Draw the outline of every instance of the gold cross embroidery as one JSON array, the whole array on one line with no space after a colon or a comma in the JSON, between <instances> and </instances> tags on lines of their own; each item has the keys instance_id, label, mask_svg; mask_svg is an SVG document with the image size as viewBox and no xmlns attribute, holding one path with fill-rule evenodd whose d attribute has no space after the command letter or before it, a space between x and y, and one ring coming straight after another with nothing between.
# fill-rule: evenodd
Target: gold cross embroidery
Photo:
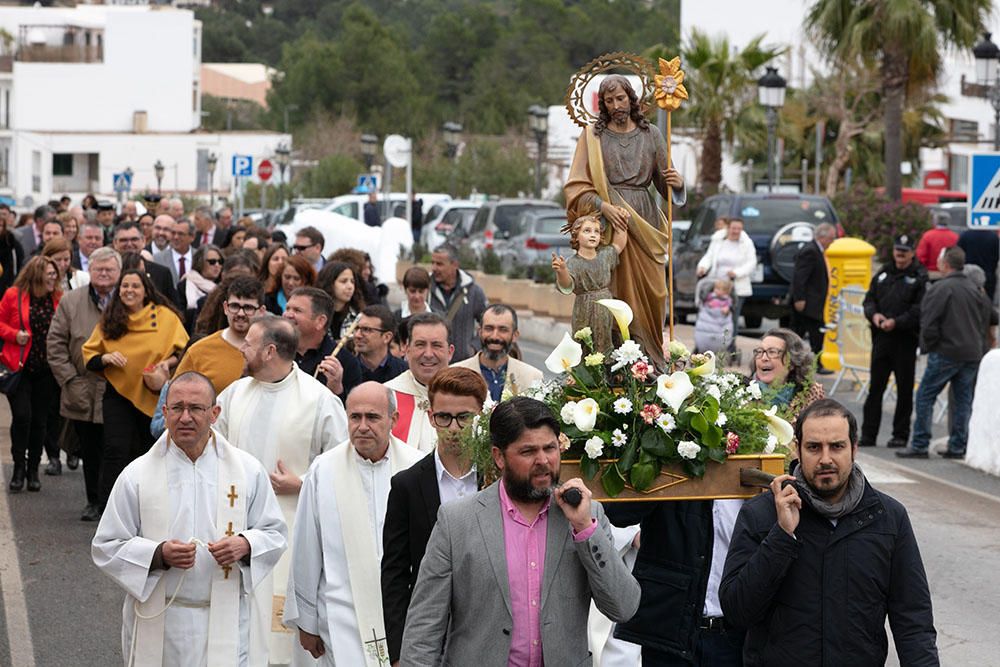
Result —
<instances>
[{"instance_id":1,"label":"gold cross embroidery","mask_svg":"<svg viewBox=\"0 0 1000 667\"><path fill-rule=\"evenodd\" d=\"M236 492L235 486L231 485L229 494L227 494L227 498L229 498L230 503L230 507L235 507L235 500L239 497Z\"/></svg>"},{"instance_id":2,"label":"gold cross embroidery","mask_svg":"<svg viewBox=\"0 0 1000 667\"><path fill-rule=\"evenodd\" d=\"M234 535L233 526L233 524L231 520L229 523L228 521L228 527L226 532L225 533L226 537Z\"/></svg>"},{"instance_id":3,"label":"gold cross embroidery","mask_svg":"<svg viewBox=\"0 0 1000 667\"><path fill-rule=\"evenodd\" d=\"M230 572L233 566L229 565L224 565L226 566L222 566L222 568L224 572L224 579L228 580Z\"/></svg>"}]
</instances>

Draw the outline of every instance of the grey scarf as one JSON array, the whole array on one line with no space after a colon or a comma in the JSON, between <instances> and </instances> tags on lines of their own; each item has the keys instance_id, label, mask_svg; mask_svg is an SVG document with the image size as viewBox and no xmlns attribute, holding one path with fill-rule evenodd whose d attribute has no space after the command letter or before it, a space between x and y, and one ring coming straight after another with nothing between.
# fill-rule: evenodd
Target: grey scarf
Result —
<instances>
[{"instance_id":1,"label":"grey scarf","mask_svg":"<svg viewBox=\"0 0 1000 667\"><path fill-rule=\"evenodd\" d=\"M853 463L851 473L848 480L846 492L839 501L832 503L817 495L805 481L796 484L796 489L806 502L819 514L828 519L839 519L855 510L863 497L865 485L865 477L857 463Z\"/></svg>"}]
</instances>

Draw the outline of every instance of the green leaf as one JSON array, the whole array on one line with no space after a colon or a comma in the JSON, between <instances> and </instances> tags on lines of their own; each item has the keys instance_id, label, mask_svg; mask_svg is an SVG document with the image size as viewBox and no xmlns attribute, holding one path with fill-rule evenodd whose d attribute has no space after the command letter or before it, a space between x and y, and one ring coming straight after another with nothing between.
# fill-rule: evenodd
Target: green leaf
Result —
<instances>
[{"instance_id":1,"label":"green leaf","mask_svg":"<svg viewBox=\"0 0 1000 667\"><path fill-rule=\"evenodd\" d=\"M623 473L630 470L636 459L639 442L639 438L631 438L626 445L622 454L618 462L618 466Z\"/></svg>"},{"instance_id":2,"label":"green leaf","mask_svg":"<svg viewBox=\"0 0 1000 667\"><path fill-rule=\"evenodd\" d=\"M625 481L616 464L612 463L605 467L601 480L603 488L609 497L617 497L625 487Z\"/></svg>"},{"instance_id":3,"label":"green leaf","mask_svg":"<svg viewBox=\"0 0 1000 667\"><path fill-rule=\"evenodd\" d=\"M721 443L723 435L721 428L711 424L703 435L702 442L701 444L711 447L717 447Z\"/></svg>"},{"instance_id":4,"label":"green leaf","mask_svg":"<svg viewBox=\"0 0 1000 667\"><path fill-rule=\"evenodd\" d=\"M600 469L600 464L595 460L585 456L581 458L581 472L586 480L592 480Z\"/></svg>"},{"instance_id":5,"label":"green leaf","mask_svg":"<svg viewBox=\"0 0 1000 667\"><path fill-rule=\"evenodd\" d=\"M644 455L648 454L654 457L668 457L669 453L666 442L667 438L663 432L658 429L648 429L642 434L640 445Z\"/></svg>"},{"instance_id":6,"label":"green leaf","mask_svg":"<svg viewBox=\"0 0 1000 667\"><path fill-rule=\"evenodd\" d=\"M691 476L698 478L700 478L704 476L706 469L706 462L697 459L692 460L685 460L683 466L686 472Z\"/></svg>"},{"instance_id":7,"label":"green leaf","mask_svg":"<svg viewBox=\"0 0 1000 667\"><path fill-rule=\"evenodd\" d=\"M725 449L721 447L710 447L708 451L708 458L719 463L724 463L727 457Z\"/></svg>"},{"instance_id":8,"label":"green leaf","mask_svg":"<svg viewBox=\"0 0 1000 667\"><path fill-rule=\"evenodd\" d=\"M630 472L630 480L633 487L637 490L641 491L649 488L655 476L655 469L653 465L648 463L641 463L634 465Z\"/></svg>"},{"instance_id":9,"label":"green leaf","mask_svg":"<svg viewBox=\"0 0 1000 667\"><path fill-rule=\"evenodd\" d=\"M708 423L714 423L718 417L719 407L718 402L712 396L708 396L704 402L702 410L702 414Z\"/></svg>"},{"instance_id":10,"label":"green leaf","mask_svg":"<svg viewBox=\"0 0 1000 667\"><path fill-rule=\"evenodd\" d=\"M709 425L706 419L706 417L699 413L692 416L691 425L698 433L704 435L709 428Z\"/></svg>"},{"instance_id":11,"label":"green leaf","mask_svg":"<svg viewBox=\"0 0 1000 667\"><path fill-rule=\"evenodd\" d=\"M581 363L573 371L574 374L579 382L588 386L595 384L595 381L591 372L590 369Z\"/></svg>"}]
</instances>

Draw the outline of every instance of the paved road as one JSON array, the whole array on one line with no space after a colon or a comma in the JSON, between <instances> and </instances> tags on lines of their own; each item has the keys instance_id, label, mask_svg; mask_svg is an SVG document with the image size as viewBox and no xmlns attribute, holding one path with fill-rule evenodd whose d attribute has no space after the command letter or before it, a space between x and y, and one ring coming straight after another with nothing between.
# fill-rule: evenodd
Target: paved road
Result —
<instances>
[{"instance_id":1,"label":"paved road","mask_svg":"<svg viewBox=\"0 0 1000 667\"><path fill-rule=\"evenodd\" d=\"M121 665L120 620L122 594L90 561L89 544L95 526L77 520L84 503L82 472L66 470L61 478L43 477L41 493L9 495L0 489L0 665L59 667ZM939 459L898 464L891 451L880 448L864 451L859 460L875 485L901 501L908 508L922 550L932 590L943 665L1000 665L1000 638L996 631L996 619L1000 617L1000 599L994 593L1000 586L1000 480L972 471L960 463ZM6 401L0 400L0 460L3 464L3 485L10 479L9 414ZM526 341L521 345L529 362L539 366L549 350ZM853 410L860 407L847 400Z\"/></svg>"}]
</instances>

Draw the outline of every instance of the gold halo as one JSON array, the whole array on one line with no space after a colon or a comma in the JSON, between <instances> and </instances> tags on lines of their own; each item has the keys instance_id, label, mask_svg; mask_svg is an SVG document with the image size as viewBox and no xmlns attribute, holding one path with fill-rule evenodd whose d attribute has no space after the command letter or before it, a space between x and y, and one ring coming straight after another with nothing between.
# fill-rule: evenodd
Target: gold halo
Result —
<instances>
[{"instance_id":1,"label":"gold halo","mask_svg":"<svg viewBox=\"0 0 1000 667\"><path fill-rule=\"evenodd\" d=\"M613 52L601 55L588 63L572 76L565 98L565 104L571 119L579 126L585 127L597 121L599 117L589 111L583 99L585 89L596 76L612 70L626 70L640 77L642 84L641 94L637 91L641 109L644 113L654 92L653 68L650 62L641 56L625 52Z\"/></svg>"}]
</instances>

